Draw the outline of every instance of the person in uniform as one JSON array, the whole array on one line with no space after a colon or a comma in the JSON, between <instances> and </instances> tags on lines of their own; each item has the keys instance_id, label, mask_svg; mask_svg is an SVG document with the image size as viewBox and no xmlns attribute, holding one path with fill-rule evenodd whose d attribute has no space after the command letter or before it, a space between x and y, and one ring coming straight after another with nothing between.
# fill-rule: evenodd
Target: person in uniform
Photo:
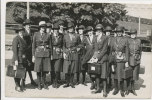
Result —
<instances>
[{"instance_id":1,"label":"person in uniform","mask_svg":"<svg viewBox=\"0 0 152 100\"><path fill-rule=\"evenodd\" d=\"M141 40L136 38L137 36L137 30L132 28L131 30L130 28L130 38L128 42L129 48L129 66L132 68L133 72L133 76L131 78L129 85L128 90L126 94L128 95L129 93L130 92L137 96L137 93L135 91L135 80L136 82L139 78L139 74L140 64L142 49L141 51Z\"/></svg>"},{"instance_id":2,"label":"person in uniform","mask_svg":"<svg viewBox=\"0 0 152 100\"><path fill-rule=\"evenodd\" d=\"M78 32L80 39L80 45L79 43L80 51L78 52L79 56L79 60L78 58L79 62L78 60L79 64L79 72L77 74L77 80L76 84L77 86L80 82L79 77L80 79L80 73L82 73L82 83L84 86L88 86L87 85L85 81L87 68L86 66L82 66L82 61L84 56L86 52L86 49L84 44L85 38L84 32L85 26L84 25L80 25L77 30L78 30Z\"/></svg>"},{"instance_id":3,"label":"person in uniform","mask_svg":"<svg viewBox=\"0 0 152 100\"><path fill-rule=\"evenodd\" d=\"M125 97L124 92L124 81L123 76L125 67L128 67L128 55L129 57L128 50L128 40L126 38L122 37L123 31L124 31L123 28L124 27L118 26L116 28L117 37L116 37L110 42L112 43L111 46L110 50L111 56L114 56L115 68L115 72L114 76L115 80L115 87L114 87L115 89L113 93L113 95L116 95L119 91L120 89L121 96L124 97Z\"/></svg>"},{"instance_id":4,"label":"person in uniform","mask_svg":"<svg viewBox=\"0 0 152 100\"><path fill-rule=\"evenodd\" d=\"M53 71L55 72L55 79L53 83L53 87L55 88L59 88L59 83L60 73L62 72L63 68L62 69L63 65L63 34L59 33L59 27L58 23L55 23L53 26L52 42L53 51L51 64L52 64L51 66Z\"/></svg>"},{"instance_id":5,"label":"person in uniform","mask_svg":"<svg viewBox=\"0 0 152 100\"><path fill-rule=\"evenodd\" d=\"M41 90L43 85L44 89L48 89L48 87L46 83L46 72L47 74L50 70L51 72L51 66L50 62L51 58L50 60L51 57L50 57L52 54L52 46L51 41L50 34L47 34L46 31L46 25L45 21L40 21L39 24L39 32L35 33L33 39L32 50L32 54L33 56L32 61L35 62L34 71L37 72L38 88L40 90Z\"/></svg>"},{"instance_id":6,"label":"person in uniform","mask_svg":"<svg viewBox=\"0 0 152 100\"><path fill-rule=\"evenodd\" d=\"M26 53L27 55L26 49L27 51L27 44L23 37L25 36L24 28L21 24L18 29L17 28L16 33L18 33L18 34L13 40L12 44L12 48L13 54L12 63L15 68L14 67L15 71L17 68L15 67L20 67L24 66L22 67L26 68L28 64L27 60L27 56ZM15 90L19 92L23 92L24 90L24 86L22 85L24 85L23 81L24 77L23 79L19 78L14 78L15 84L16 84L15 89Z\"/></svg>"},{"instance_id":7,"label":"person in uniform","mask_svg":"<svg viewBox=\"0 0 152 100\"><path fill-rule=\"evenodd\" d=\"M91 59L94 58L92 59L96 59L95 63L97 63L101 65L101 74L96 75L96 78L95 78L97 86L97 90L92 92L93 93L100 93L101 89L100 88L100 81L103 85L103 97L107 97L107 88L106 90L107 86L107 82L108 70L107 64L108 58L107 52L108 44L108 37L103 34L103 28L102 24L97 24L95 28L95 32L97 37L97 41L95 45L95 47L93 51L93 55Z\"/></svg>"},{"instance_id":8,"label":"person in uniform","mask_svg":"<svg viewBox=\"0 0 152 100\"><path fill-rule=\"evenodd\" d=\"M28 65L26 69L29 75L31 81L31 85L36 86L37 86L37 85L33 79L32 73L31 72L34 68L34 63L32 61L32 47L33 35L30 29L30 27L31 23L29 19L26 19L23 23L24 28L25 32L24 30L25 34L24 32L25 36L22 38L24 38L27 44L27 52L26 50L27 53ZM25 78L23 81L24 83L23 83L25 87Z\"/></svg>"},{"instance_id":9,"label":"person in uniform","mask_svg":"<svg viewBox=\"0 0 152 100\"><path fill-rule=\"evenodd\" d=\"M63 45L63 52L64 60L63 71L65 74L65 75L67 82L63 87L65 88L71 86L73 88L75 88L73 81L74 77L74 75L77 71L78 73L78 51L81 49L78 47L80 40L80 39L78 35L74 33L74 24L71 22L69 22L68 25L68 32L65 36L64 34Z\"/></svg>"},{"instance_id":10,"label":"person in uniform","mask_svg":"<svg viewBox=\"0 0 152 100\"><path fill-rule=\"evenodd\" d=\"M110 48L111 42L114 37L110 36L112 35L112 27L110 26L106 26L106 27L104 31L106 35L108 38L108 49L107 47L108 61L107 65L108 67L108 80L107 78L108 89L111 90L113 86L112 81L113 83L113 75L111 67L113 65L109 62L111 61L113 57L110 56Z\"/></svg>"},{"instance_id":11,"label":"person in uniform","mask_svg":"<svg viewBox=\"0 0 152 100\"><path fill-rule=\"evenodd\" d=\"M87 62L91 59L87 59L89 58L88 55L91 56L90 53L90 51L94 49L95 48L96 38L96 37L93 32L93 27L92 26L88 26L85 31L86 33L85 32L86 35L84 39L84 44L86 51L86 53L83 58L82 63L82 67L86 68L85 67L87 68L88 67L88 63ZM90 74L91 84L90 90L92 90L96 88L95 82L95 78L93 76L92 78Z\"/></svg>"}]
</instances>

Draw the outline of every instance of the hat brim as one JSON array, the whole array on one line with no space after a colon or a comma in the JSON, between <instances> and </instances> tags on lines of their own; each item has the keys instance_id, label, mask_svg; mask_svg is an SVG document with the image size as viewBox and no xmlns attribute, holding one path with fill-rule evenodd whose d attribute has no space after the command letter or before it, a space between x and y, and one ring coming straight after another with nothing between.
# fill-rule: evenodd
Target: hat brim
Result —
<instances>
[{"instance_id":1,"label":"hat brim","mask_svg":"<svg viewBox=\"0 0 152 100\"><path fill-rule=\"evenodd\" d=\"M40 27L47 27L47 25L45 24L41 25L38 26Z\"/></svg>"}]
</instances>

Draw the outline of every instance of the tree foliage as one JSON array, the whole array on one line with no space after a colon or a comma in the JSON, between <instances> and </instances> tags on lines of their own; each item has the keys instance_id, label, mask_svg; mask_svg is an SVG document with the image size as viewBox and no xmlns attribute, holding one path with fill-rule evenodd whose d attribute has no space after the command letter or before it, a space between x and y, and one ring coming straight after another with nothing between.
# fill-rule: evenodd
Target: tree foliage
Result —
<instances>
[{"instance_id":1,"label":"tree foliage","mask_svg":"<svg viewBox=\"0 0 152 100\"><path fill-rule=\"evenodd\" d=\"M47 21L53 22L53 23L59 20L62 20L66 22L64 23L71 21L77 24L79 24L81 23L85 25L93 25L98 23L102 23L105 25L110 24L108 25L113 25L117 22L115 21L122 19L124 15L125 17L126 11L125 9L124 11L125 5L120 4L116 3L54 3L34 2L30 2L30 18L33 23L36 24L42 19L46 20ZM7 6L7 11L11 11L12 13L12 17L16 22L21 23L26 19L26 2L8 2L6 6Z\"/></svg>"}]
</instances>

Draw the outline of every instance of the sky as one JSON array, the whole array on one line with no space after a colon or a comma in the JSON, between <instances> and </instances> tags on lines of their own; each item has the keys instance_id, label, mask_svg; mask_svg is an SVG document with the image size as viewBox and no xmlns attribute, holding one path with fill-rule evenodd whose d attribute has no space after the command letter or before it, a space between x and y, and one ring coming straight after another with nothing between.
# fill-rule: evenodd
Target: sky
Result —
<instances>
[{"instance_id":1,"label":"sky","mask_svg":"<svg viewBox=\"0 0 152 100\"><path fill-rule=\"evenodd\" d=\"M152 19L152 4L126 4L126 10L128 11L127 15L131 15L131 16L145 18Z\"/></svg>"}]
</instances>

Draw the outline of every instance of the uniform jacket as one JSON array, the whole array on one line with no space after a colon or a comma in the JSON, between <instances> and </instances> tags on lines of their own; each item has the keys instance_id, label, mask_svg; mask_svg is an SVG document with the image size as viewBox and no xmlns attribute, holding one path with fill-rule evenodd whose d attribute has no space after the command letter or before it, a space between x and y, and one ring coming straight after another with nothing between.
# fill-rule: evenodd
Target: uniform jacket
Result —
<instances>
[{"instance_id":1,"label":"uniform jacket","mask_svg":"<svg viewBox=\"0 0 152 100\"><path fill-rule=\"evenodd\" d=\"M13 56L12 61L14 65L14 63L17 59L19 63L24 63L24 61L26 61L27 54L26 56L27 52L26 54L27 46L26 41L18 35L13 39L12 46Z\"/></svg>"},{"instance_id":2,"label":"uniform jacket","mask_svg":"<svg viewBox=\"0 0 152 100\"><path fill-rule=\"evenodd\" d=\"M69 34L65 34L67 35L64 35L63 44L63 52L66 53L67 57L66 60L78 60L78 54L77 49L79 45L80 41L80 37L76 34L74 34L74 36L73 40L71 40Z\"/></svg>"},{"instance_id":3,"label":"uniform jacket","mask_svg":"<svg viewBox=\"0 0 152 100\"><path fill-rule=\"evenodd\" d=\"M93 38L92 42L90 41L89 36L85 36L84 40L84 44L87 51L95 47L96 40L96 36L94 35L93 34Z\"/></svg>"},{"instance_id":4,"label":"uniform jacket","mask_svg":"<svg viewBox=\"0 0 152 100\"><path fill-rule=\"evenodd\" d=\"M32 47L33 35L32 37L31 33L28 33L25 29L25 33L28 35L24 36L24 38L27 44L27 52L26 50L27 54L27 58L31 63L32 61Z\"/></svg>"},{"instance_id":5,"label":"uniform jacket","mask_svg":"<svg viewBox=\"0 0 152 100\"><path fill-rule=\"evenodd\" d=\"M32 52L33 56L38 57L50 57L50 56L52 53L52 42L51 44L52 41L49 34L48 33L44 33L44 34L43 38L40 32L38 32L34 34L33 39L32 48Z\"/></svg>"},{"instance_id":6,"label":"uniform jacket","mask_svg":"<svg viewBox=\"0 0 152 100\"><path fill-rule=\"evenodd\" d=\"M57 37L52 34L51 36L52 40L53 54L52 53L53 59L56 59L63 58L63 34L59 33L58 37Z\"/></svg>"},{"instance_id":7,"label":"uniform jacket","mask_svg":"<svg viewBox=\"0 0 152 100\"><path fill-rule=\"evenodd\" d=\"M132 67L133 66L140 64L141 54L141 40L139 39L132 39L130 38L128 42L129 46L129 63Z\"/></svg>"},{"instance_id":8,"label":"uniform jacket","mask_svg":"<svg viewBox=\"0 0 152 100\"><path fill-rule=\"evenodd\" d=\"M123 37L114 37L111 42L110 45L111 45L110 50L110 55L113 56L114 56L115 60L114 58L115 62L128 62L129 53L128 49L129 51L128 46L128 39ZM123 58L125 59L117 59L116 56L119 51L120 55L125 56Z\"/></svg>"}]
</instances>

